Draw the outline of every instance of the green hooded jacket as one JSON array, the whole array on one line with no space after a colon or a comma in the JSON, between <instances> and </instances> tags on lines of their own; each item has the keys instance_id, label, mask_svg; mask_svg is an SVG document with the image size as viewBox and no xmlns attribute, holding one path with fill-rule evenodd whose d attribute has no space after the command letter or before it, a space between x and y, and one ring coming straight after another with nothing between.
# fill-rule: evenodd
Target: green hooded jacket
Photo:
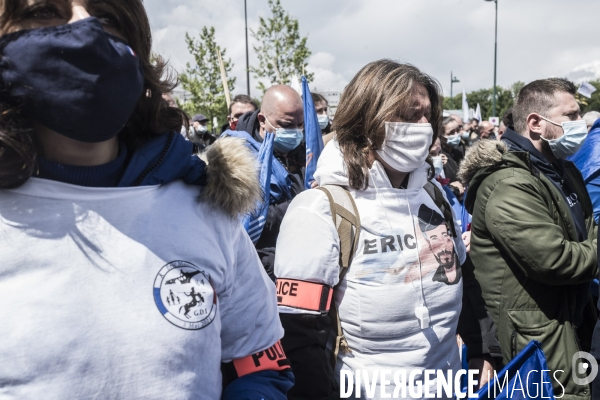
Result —
<instances>
[{"instance_id":1,"label":"green hooded jacket","mask_svg":"<svg viewBox=\"0 0 600 400\"><path fill-rule=\"evenodd\" d=\"M563 400L590 398L590 385L576 385L572 378L572 359L574 354L581 350L574 325L577 285L593 280L598 275L596 227L593 218L593 208L580 173L572 163L565 163L567 177L573 185L584 212L588 234L588 240L579 242L569 207L561 193L550 180L530 164L529 152L508 152L506 145L497 141L486 140L476 143L467 155L461 166L460 176L468 185L466 209L472 214L471 258L475 267L475 275L481 286L486 305L496 324L505 365L533 339L540 342L546 356L556 397L564 393Z\"/></svg>"}]
</instances>

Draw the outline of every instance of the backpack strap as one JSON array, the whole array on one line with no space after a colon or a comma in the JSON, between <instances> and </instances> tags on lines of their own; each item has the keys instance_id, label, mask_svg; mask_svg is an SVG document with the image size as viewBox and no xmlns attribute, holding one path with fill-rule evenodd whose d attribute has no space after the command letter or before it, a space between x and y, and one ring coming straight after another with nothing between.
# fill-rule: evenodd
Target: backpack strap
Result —
<instances>
[{"instance_id":1,"label":"backpack strap","mask_svg":"<svg viewBox=\"0 0 600 400\"><path fill-rule=\"evenodd\" d=\"M333 222L340 239L340 245L339 264L340 268L338 284L334 288L334 292L338 288L347 272L358 245L360 230L360 219L357 207L351 195L347 189L343 187L334 185L325 185L317 189L325 193L329 201ZM346 339L343 333L338 311L335 302L332 298L329 314L333 324L337 327L337 332L331 359L331 364L334 370L340 348L343 352L351 352Z\"/></svg>"},{"instance_id":2,"label":"backpack strap","mask_svg":"<svg viewBox=\"0 0 600 400\"><path fill-rule=\"evenodd\" d=\"M442 191L434 184L430 181L427 181L423 188L428 194L442 213L447 225L453 236L455 239L457 236L457 234L451 207L444 197Z\"/></svg>"}]
</instances>

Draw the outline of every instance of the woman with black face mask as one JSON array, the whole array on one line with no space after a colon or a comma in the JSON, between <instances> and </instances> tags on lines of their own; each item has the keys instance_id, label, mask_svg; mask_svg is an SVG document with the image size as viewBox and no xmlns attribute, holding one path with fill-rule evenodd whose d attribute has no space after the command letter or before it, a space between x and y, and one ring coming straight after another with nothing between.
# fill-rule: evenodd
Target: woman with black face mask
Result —
<instances>
[{"instance_id":1,"label":"woman with black face mask","mask_svg":"<svg viewBox=\"0 0 600 400\"><path fill-rule=\"evenodd\" d=\"M239 223L238 214L251 211L260 195L253 158L239 140L230 138L217 141L207 155L210 166L191 154L191 145L178 133L185 114L162 97L175 86L163 77L166 67L160 58L151 61L151 31L141 0L118 1L58 0L0 0L0 321L0 386L5 399L71 398L170 399L196 398L209 399L284 398L294 379L278 341L283 334L277 313L274 287L265 274L250 239Z\"/></svg>"}]
</instances>

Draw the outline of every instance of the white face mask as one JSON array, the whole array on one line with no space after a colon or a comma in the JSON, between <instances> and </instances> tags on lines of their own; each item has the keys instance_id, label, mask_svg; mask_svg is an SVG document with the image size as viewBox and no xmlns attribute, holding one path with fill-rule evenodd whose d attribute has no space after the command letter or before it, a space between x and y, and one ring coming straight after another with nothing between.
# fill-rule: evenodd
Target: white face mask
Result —
<instances>
[{"instance_id":1,"label":"white face mask","mask_svg":"<svg viewBox=\"0 0 600 400\"><path fill-rule=\"evenodd\" d=\"M385 122L386 132L386 136L382 148L376 151L383 161L395 170L401 172L411 172L423 165L429 153L429 148L432 144L433 130L431 124L419 123L391 122Z\"/></svg>"},{"instance_id":2,"label":"white face mask","mask_svg":"<svg viewBox=\"0 0 600 400\"><path fill-rule=\"evenodd\" d=\"M555 125L562 127L564 135L556 139L549 140L542 137L540 138L548 143L552 152L557 159L565 159L574 154L579 150L588 134L586 122L582 119L574 121L566 121L559 124L540 115L541 118Z\"/></svg>"},{"instance_id":3,"label":"white face mask","mask_svg":"<svg viewBox=\"0 0 600 400\"><path fill-rule=\"evenodd\" d=\"M443 161L441 156L434 156L436 157L432 157L434 169L434 174L436 178L442 173L443 169Z\"/></svg>"},{"instance_id":4,"label":"white face mask","mask_svg":"<svg viewBox=\"0 0 600 400\"><path fill-rule=\"evenodd\" d=\"M207 132L207 126L202 125L198 125L196 128L197 131L201 133L203 133Z\"/></svg>"}]
</instances>

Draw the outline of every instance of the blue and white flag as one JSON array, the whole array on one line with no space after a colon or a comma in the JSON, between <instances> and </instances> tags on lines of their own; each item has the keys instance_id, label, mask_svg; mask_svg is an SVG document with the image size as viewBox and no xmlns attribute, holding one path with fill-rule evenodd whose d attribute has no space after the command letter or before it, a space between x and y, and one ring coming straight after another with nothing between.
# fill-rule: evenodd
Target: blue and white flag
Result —
<instances>
[{"instance_id":1,"label":"blue and white flag","mask_svg":"<svg viewBox=\"0 0 600 400\"><path fill-rule=\"evenodd\" d=\"M482 120L480 104L478 102L476 108L474 115L474 118L478 119L479 122L483 121Z\"/></svg>"},{"instance_id":2,"label":"blue and white flag","mask_svg":"<svg viewBox=\"0 0 600 400\"><path fill-rule=\"evenodd\" d=\"M535 399L555 399L550 372L540 343L536 341L532 341L498 373L496 379L492 376L488 384L480 389L477 394L477 398L481 400L486 399L495 399L499 400L510 399L516 400Z\"/></svg>"},{"instance_id":3,"label":"blue and white flag","mask_svg":"<svg viewBox=\"0 0 600 400\"><path fill-rule=\"evenodd\" d=\"M465 193L463 197L463 203L462 203L460 216L461 222L461 227L462 233L464 233L469 230L469 225L470 225L472 221L472 217L467 211L465 206L466 204L467 188L465 188Z\"/></svg>"},{"instance_id":4,"label":"blue and white flag","mask_svg":"<svg viewBox=\"0 0 600 400\"><path fill-rule=\"evenodd\" d=\"M590 99L591 99L592 94L597 90L596 87L595 87L587 82L582 82L577 92L578 93Z\"/></svg>"},{"instance_id":5,"label":"blue and white flag","mask_svg":"<svg viewBox=\"0 0 600 400\"><path fill-rule=\"evenodd\" d=\"M472 216L470 215L466 209L464 204L464 200L463 199L463 204L461 208L461 216L460 214L461 222L461 227L462 233L469 231L469 224L470 226L472 220Z\"/></svg>"},{"instance_id":6,"label":"blue and white flag","mask_svg":"<svg viewBox=\"0 0 600 400\"><path fill-rule=\"evenodd\" d=\"M257 204L256 211L243 217L243 225L254 244L256 244L262 233L265 224L270 202L272 166L273 158L273 145L275 134L267 132L257 157L260 167L259 180L262 190L262 201Z\"/></svg>"},{"instance_id":7,"label":"blue and white flag","mask_svg":"<svg viewBox=\"0 0 600 400\"><path fill-rule=\"evenodd\" d=\"M462 212L461 209L462 205L461 204L454 194L452 190L447 186L449 185L445 185L441 187L446 195L446 197L448 202L452 208L454 215L459 223L463 220L460 217ZM464 233L464 230L460 231ZM462 227L461 225L461 229L463 229Z\"/></svg>"},{"instance_id":8,"label":"blue and white flag","mask_svg":"<svg viewBox=\"0 0 600 400\"><path fill-rule=\"evenodd\" d=\"M306 147L306 161L305 180L304 184L306 189L310 189L313 182L318 160L324 147L321 130L319 124L318 119L306 78L303 75L302 80L302 92L304 107L304 127Z\"/></svg>"}]
</instances>

